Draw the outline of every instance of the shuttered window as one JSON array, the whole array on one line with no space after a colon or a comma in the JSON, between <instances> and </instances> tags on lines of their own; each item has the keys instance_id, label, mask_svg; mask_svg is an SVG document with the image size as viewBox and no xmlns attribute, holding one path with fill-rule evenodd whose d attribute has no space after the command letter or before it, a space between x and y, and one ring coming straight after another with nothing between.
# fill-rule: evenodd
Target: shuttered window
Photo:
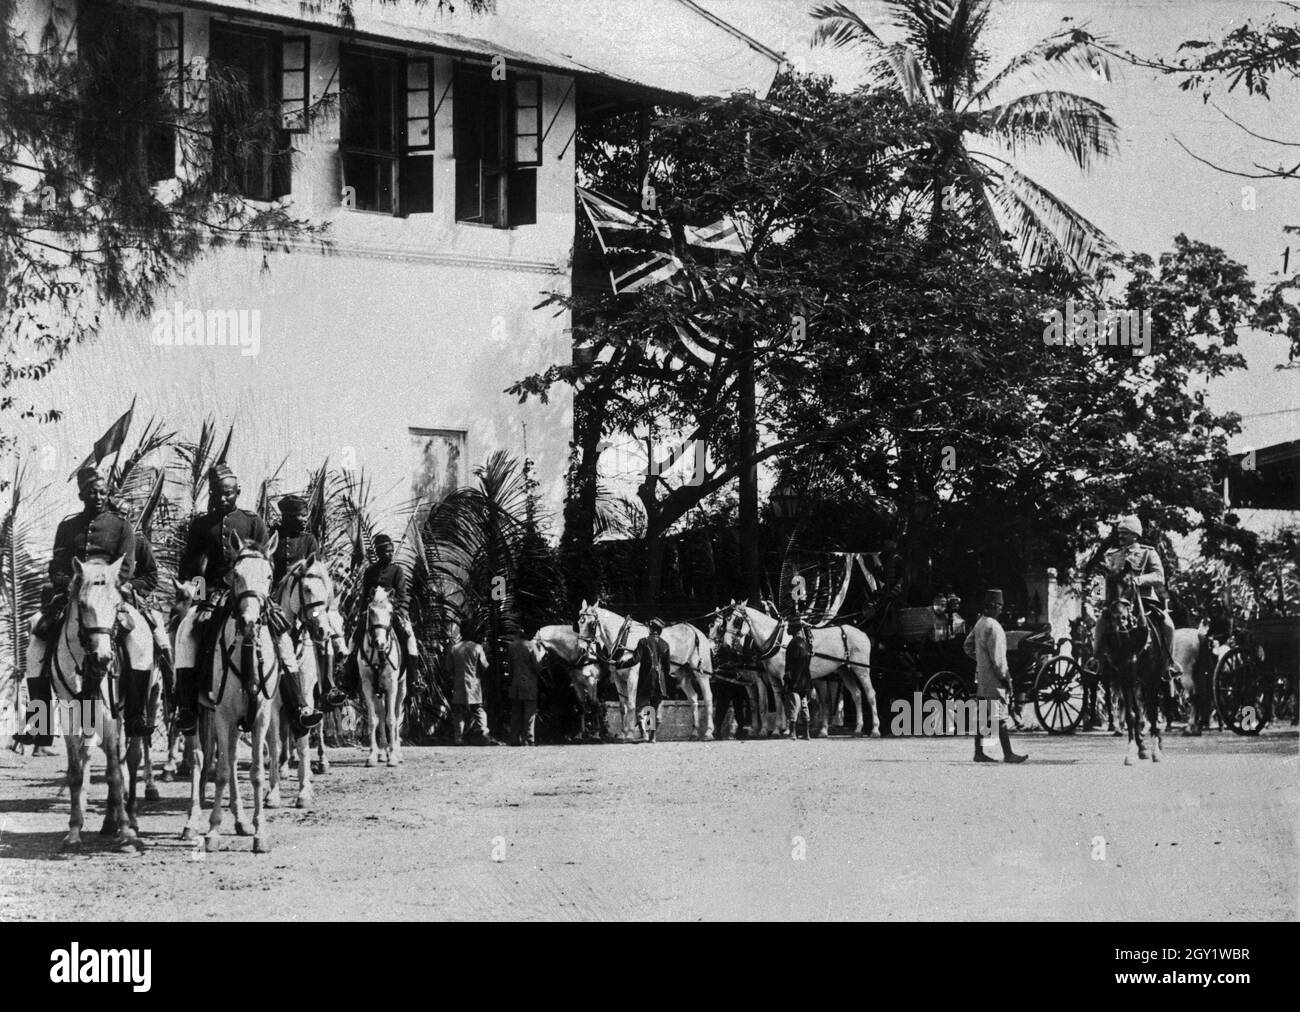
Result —
<instances>
[{"instance_id":1,"label":"shuttered window","mask_svg":"<svg viewBox=\"0 0 1300 1012\"><path fill-rule=\"evenodd\" d=\"M310 105L310 38L305 36L282 38L280 42L280 97L282 116L282 128L293 133L306 132L308 125L308 112Z\"/></svg>"},{"instance_id":2,"label":"shuttered window","mask_svg":"<svg viewBox=\"0 0 1300 1012\"><path fill-rule=\"evenodd\" d=\"M498 227L512 227L536 223L536 167L541 163L541 80L534 76L511 76L505 81L494 81L486 68L462 63L456 67L453 95L454 156L456 163L456 218L460 221L488 224Z\"/></svg>"},{"instance_id":3,"label":"shuttered window","mask_svg":"<svg viewBox=\"0 0 1300 1012\"><path fill-rule=\"evenodd\" d=\"M217 189L256 200L273 200L287 195L291 189L292 150L289 131L284 128L281 71L281 38L276 34L238 25L213 21L210 36L209 65L210 106L213 128L213 175Z\"/></svg>"}]
</instances>

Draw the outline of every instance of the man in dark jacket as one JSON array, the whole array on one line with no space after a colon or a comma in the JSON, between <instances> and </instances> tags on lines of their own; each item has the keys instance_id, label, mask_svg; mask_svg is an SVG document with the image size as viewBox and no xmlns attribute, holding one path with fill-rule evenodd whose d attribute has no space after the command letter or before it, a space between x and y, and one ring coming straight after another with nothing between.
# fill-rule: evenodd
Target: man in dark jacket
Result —
<instances>
[{"instance_id":1,"label":"man in dark jacket","mask_svg":"<svg viewBox=\"0 0 1300 1012\"><path fill-rule=\"evenodd\" d=\"M812 647L800 616L796 613L788 622L791 638L786 650L784 683L786 716L792 741L800 737L798 727L801 719L803 723L802 739L811 740L811 722L810 699L812 684L810 670L812 655Z\"/></svg>"},{"instance_id":2,"label":"man in dark jacket","mask_svg":"<svg viewBox=\"0 0 1300 1012\"><path fill-rule=\"evenodd\" d=\"M654 725L648 729L642 728L648 742L655 744L659 719L659 706L667 694L666 687L670 669L670 649L662 637L664 623L656 618L650 621L648 635L637 644L633 659L638 666L638 684L645 684L649 691L650 705L654 711Z\"/></svg>"},{"instance_id":3,"label":"man in dark jacket","mask_svg":"<svg viewBox=\"0 0 1300 1012\"><path fill-rule=\"evenodd\" d=\"M385 587L393 604L393 625L402 646L403 671L407 676L409 686L418 678L415 671L419 650L409 617L410 579L408 572L402 565L394 561L395 551L392 538L382 533L374 538L376 561L364 570L351 654L348 662L349 672L355 672L356 654L365 633L365 612L377 587Z\"/></svg>"},{"instance_id":4,"label":"man in dark jacket","mask_svg":"<svg viewBox=\"0 0 1300 1012\"><path fill-rule=\"evenodd\" d=\"M507 651L510 676L509 697L511 701L511 743L516 746L535 746L535 734L540 666L536 643L515 632L507 637Z\"/></svg>"}]
</instances>

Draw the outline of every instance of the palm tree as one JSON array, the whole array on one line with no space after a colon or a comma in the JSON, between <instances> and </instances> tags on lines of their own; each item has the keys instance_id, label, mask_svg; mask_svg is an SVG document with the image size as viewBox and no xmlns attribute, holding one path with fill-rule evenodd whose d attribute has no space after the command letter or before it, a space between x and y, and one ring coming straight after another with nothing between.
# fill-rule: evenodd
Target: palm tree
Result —
<instances>
[{"instance_id":1,"label":"palm tree","mask_svg":"<svg viewBox=\"0 0 1300 1012\"><path fill-rule=\"evenodd\" d=\"M893 26L902 31L902 41L887 44L867 22L842 2L818 5L811 14L819 23L813 43L864 50L870 82L900 95L909 103L932 107L946 126L923 157L930 183L918 197L928 209L932 226L947 212L995 234L1010 233L1018 243L1022 260L1029 265L1057 262L1091 275L1113 246L1101 230L1050 191L998 155L969 147L968 139L983 139L1013 153L1030 146L1051 144L1066 152L1084 172L1116 149L1116 125L1101 103L1064 90L1041 90L998 101L1008 85L1055 69L1086 70L1108 81L1111 76L1103 41L1080 28L1067 28L1044 39L1013 58L992 77L983 76L989 57L981 43L989 23L991 0L883 0L894 15Z\"/></svg>"}]
</instances>

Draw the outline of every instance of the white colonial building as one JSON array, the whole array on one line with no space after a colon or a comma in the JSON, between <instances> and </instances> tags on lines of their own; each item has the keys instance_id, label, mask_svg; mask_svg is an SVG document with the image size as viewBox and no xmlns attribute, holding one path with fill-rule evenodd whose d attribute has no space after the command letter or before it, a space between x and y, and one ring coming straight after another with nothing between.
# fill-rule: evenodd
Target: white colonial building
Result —
<instances>
[{"instance_id":1,"label":"white colonial building","mask_svg":"<svg viewBox=\"0 0 1300 1012\"><path fill-rule=\"evenodd\" d=\"M550 291L568 292L575 223L575 135L579 125L632 105L748 89L767 94L781 57L691 0L498 0L495 14L437 13L437 4L355 2L355 27L338 25L335 5L281 0L138 3L154 23L159 67L188 67L187 93L223 68L246 75L258 97L281 103L292 159L243 159L229 175L231 188L256 201L284 200L295 216L328 224L329 254L302 240L284 253L224 249L195 264L152 320L111 320L94 344L78 351L42 384L40 397L66 409L64 422L31 430L29 444L63 477L135 395L139 420L154 414L188 437L208 414L237 426L229 460L251 489L287 455L290 484L326 458L369 472L381 507L405 503L422 478L455 485L493 450L529 451L549 504L558 507L572 426L568 392L522 406L503 392L511 382L569 356L568 314L535 308ZM34 40L51 15L66 28L77 15L76 3L33 0L20 6L21 26ZM184 171L179 151L156 151L162 194L167 174ZM323 109L304 130L303 110Z\"/></svg>"}]
</instances>

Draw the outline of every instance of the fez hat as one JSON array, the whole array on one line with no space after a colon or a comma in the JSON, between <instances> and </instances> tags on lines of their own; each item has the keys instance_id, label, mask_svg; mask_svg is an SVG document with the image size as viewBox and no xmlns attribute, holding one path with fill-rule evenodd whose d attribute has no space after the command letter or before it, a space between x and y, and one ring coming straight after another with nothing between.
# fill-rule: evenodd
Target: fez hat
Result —
<instances>
[{"instance_id":1,"label":"fez hat","mask_svg":"<svg viewBox=\"0 0 1300 1012\"><path fill-rule=\"evenodd\" d=\"M652 631L662 631L664 628L664 622L660 619L656 617L651 619L648 624L649 629Z\"/></svg>"},{"instance_id":2,"label":"fez hat","mask_svg":"<svg viewBox=\"0 0 1300 1012\"><path fill-rule=\"evenodd\" d=\"M93 485L104 483L106 480L104 476L96 467L90 466L86 466L79 469L76 474L77 484L79 492L84 492Z\"/></svg>"},{"instance_id":3,"label":"fez hat","mask_svg":"<svg viewBox=\"0 0 1300 1012\"><path fill-rule=\"evenodd\" d=\"M391 537L383 532L374 537L373 541L376 548L377 548L383 545L392 545L393 541Z\"/></svg>"},{"instance_id":4,"label":"fez hat","mask_svg":"<svg viewBox=\"0 0 1300 1012\"><path fill-rule=\"evenodd\" d=\"M1001 608L1004 603L1003 591L999 589L987 589L984 594L983 602L984 608L994 604Z\"/></svg>"},{"instance_id":5,"label":"fez hat","mask_svg":"<svg viewBox=\"0 0 1300 1012\"><path fill-rule=\"evenodd\" d=\"M1127 531L1140 537L1143 533L1143 527L1139 518L1135 515L1127 515L1120 518L1116 526L1116 531Z\"/></svg>"},{"instance_id":6,"label":"fez hat","mask_svg":"<svg viewBox=\"0 0 1300 1012\"><path fill-rule=\"evenodd\" d=\"M286 516L304 516L308 511L308 506L305 500L295 495L287 495L280 500L278 504L278 508L281 513Z\"/></svg>"},{"instance_id":7,"label":"fez hat","mask_svg":"<svg viewBox=\"0 0 1300 1012\"><path fill-rule=\"evenodd\" d=\"M224 462L211 467L208 472L208 481L210 486L214 487L227 480L231 480L238 481L237 477L232 470Z\"/></svg>"}]
</instances>

